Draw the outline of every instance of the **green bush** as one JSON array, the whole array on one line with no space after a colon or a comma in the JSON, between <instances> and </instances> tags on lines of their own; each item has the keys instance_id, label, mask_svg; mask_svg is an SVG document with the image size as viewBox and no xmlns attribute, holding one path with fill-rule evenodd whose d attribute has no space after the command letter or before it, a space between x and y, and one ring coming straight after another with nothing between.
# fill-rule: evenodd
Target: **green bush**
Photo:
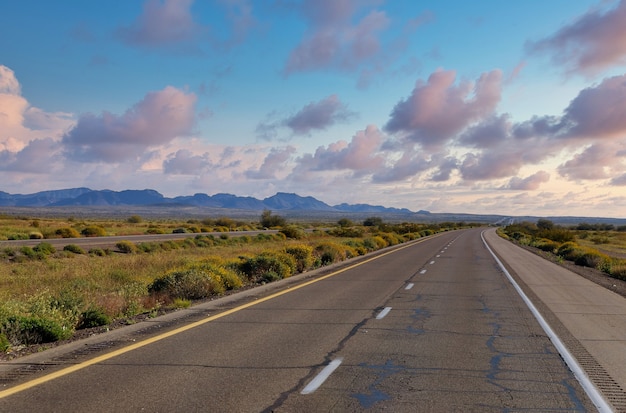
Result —
<instances>
[{"instance_id":1,"label":"green bush","mask_svg":"<svg viewBox=\"0 0 626 413\"><path fill-rule=\"evenodd\" d=\"M149 292L168 296L172 300L177 299L200 299L224 292L224 285L219 275L214 274L210 267L206 266L194 266L187 268L170 272L152 282L148 288Z\"/></svg>"},{"instance_id":2,"label":"green bush","mask_svg":"<svg viewBox=\"0 0 626 413\"><path fill-rule=\"evenodd\" d=\"M306 236L305 232L301 229L295 226L291 225L290 225L281 229L279 232L285 235L286 238L297 239L302 239L306 237Z\"/></svg>"},{"instance_id":3,"label":"green bush","mask_svg":"<svg viewBox=\"0 0 626 413\"><path fill-rule=\"evenodd\" d=\"M102 237L107 235L106 230L103 228L99 226L88 226L81 231L81 234L85 237Z\"/></svg>"},{"instance_id":4,"label":"green bush","mask_svg":"<svg viewBox=\"0 0 626 413\"><path fill-rule=\"evenodd\" d=\"M34 231L29 233L29 239L43 239L44 237L42 233L40 232L36 232Z\"/></svg>"},{"instance_id":5,"label":"green bush","mask_svg":"<svg viewBox=\"0 0 626 413\"><path fill-rule=\"evenodd\" d=\"M54 342L68 338L72 335L72 330L63 328L60 324L54 321L37 317L13 316L9 316L0 328L0 333L5 335L11 344L16 345L27 345Z\"/></svg>"},{"instance_id":6,"label":"green bush","mask_svg":"<svg viewBox=\"0 0 626 413\"><path fill-rule=\"evenodd\" d=\"M104 250L100 248L93 248L88 251L88 252L90 255L99 256L103 256L107 255L105 251L106 250Z\"/></svg>"},{"instance_id":7,"label":"green bush","mask_svg":"<svg viewBox=\"0 0 626 413\"><path fill-rule=\"evenodd\" d=\"M287 247L285 250L286 253L294 257L296 264L296 271L300 273L304 272L313 265L313 248L308 245L301 244Z\"/></svg>"},{"instance_id":8,"label":"green bush","mask_svg":"<svg viewBox=\"0 0 626 413\"><path fill-rule=\"evenodd\" d=\"M0 333L0 352L5 352L9 349L11 345L9 340L4 333Z\"/></svg>"},{"instance_id":9,"label":"green bush","mask_svg":"<svg viewBox=\"0 0 626 413\"><path fill-rule=\"evenodd\" d=\"M279 279L286 278L294 274L297 269L296 259L291 255L284 252L264 252L252 258L245 258L239 264L238 268L251 282L272 281Z\"/></svg>"},{"instance_id":10,"label":"green bush","mask_svg":"<svg viewBox=\"0 0 626 413\"><path fill-rule=\"evenodd\" d=\"M333 242L323 242L315 246L314 250L314 254L317 259L318 265L328 265L333 263L342 261L346 259L346 249L341 245L337 243Z\"/></svg>"},{"instance_id":11,"label":"green bush","mask_svg":"<svg viewBox=\"0 0 626 413\"><path fill-rule=\"evenodd\" d=\"M63 250L66 251L76 254L85 254L85 251L79 246L75 244L69 244L65 246L64 246Z\"/></svg>"},{"instance_id":12,"label":"green bush","mask_svg":"<svg viewBox=\"0 0 626 413\"><path fill-rule=\"evenodd\" d=\"M585 249L580 246L574 242L566 242L561 245L557 250L557 254L565 259L570 261L574 261L581 255L585 253Z\"/></svg>"},{"instance_id":13,"label":"green bush","mask_svg":"<svg viewBox=\"0 0 626 413\"><path fill-rule=\"evenodd\" d=\"M599 269L604 262L607 262L611 259L606 255L596 251L588 250L582 254L577 257L574 261L576 265Z\"/></svg>"},{"instance_id":14,"label":"green bush","mask_svg":"<svg viewBox=\"0 0 626 413\"><path fill-rule=\"evenodd\" d=\"M60 236L62 238L76 238L80 237L80 235L76 229L69 227L64 227L66 228L61 228L56 230L55 233L56 236Z\"/></svg>"},{"instance_id":15,"label":"green bush","mask_svg":"<svg viewBox=\"0 0 626 413\"><path fill-rule=\"evenodd\" d=\"M92 307L81 313L80 318L76 329L82 329L96 327L110 324L111 320L109 316L105 314L104 310L98 308Z\"/></svg>"},{"instance_id":16,"label":"green bush","mask_svg":"<svg viewBox=\"0 0 626 413\"><path fill-rule=\"evenodd\" d=\"M141 216L137 215L131 215L127 220L128 223L141 223L143 220Z\"/></svg>"},{"instance_id":17,"label":"green bush","mask_svg":"<svg viewBox=\"0 0 626 413\"><path fill-rule=\"evenodd\" d=\"M44 255L50 255L56 252L56 250L52 244L45 242L43 242L33 247L33 251L40 253Z\"/></svg>"},{"instance_id":18,"label":"green bush","mask_svg":"<svg viewBox=\"0 0 626 413\"><path fill-rule=\"evenodd\" d=\"M116 247L120 252L125 253L134 253L138 251L138 250L137 246L133 243L129 241L124 240L117 243L116 242Z\"/></svg>"},{"instance_id":19,"label":"green bush","mask_svg":"<svg viewBox=\"0 0 626 413\"><path fill-rule=\"evenodd\" d=\"M544 251L549 252L553 252L557 251L561 244L557 242L552 240L546 239L540 239L536 241L535 241L533 245L535 247Z\"/></svg>"}]
</instances>

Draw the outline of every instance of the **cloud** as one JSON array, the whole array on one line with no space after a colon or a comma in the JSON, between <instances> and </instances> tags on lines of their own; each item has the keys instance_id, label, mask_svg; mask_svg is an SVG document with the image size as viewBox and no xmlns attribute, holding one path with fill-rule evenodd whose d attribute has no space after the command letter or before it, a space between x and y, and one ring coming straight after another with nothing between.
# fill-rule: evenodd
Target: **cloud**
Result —
<instances>
[{"instance_id":1,"label":"cloud","mask_svg":"<svg viewBox=\"0 0 626 413\"><path fill-rule=\"evenodd\" d=\"M599 143L589 146L569 160L559 166L558 171L561 175L571 180L591 180L606 179L626 169L624 152L618 145L606 143Z\"/></svg>"},{"instance_id":2,"label":"cloud","mask_svg":"<svg viewBox=\"0 0 626 413\"><path fill-rule=\"evenodd\" d=\"M76 126L63 137L63 143L66 148L66 155L72 159L85 162L101 162L116 163L135 158L149 148L165 144L179 136L189 135L195 122L194 109L196 97L193 93L186 93L173 87L169 86L160 91L148 93L144 98L121 116L105 112L98 116L91 114L81 115Z\"/></svg>"},{"instance_id":3,"label":"cloud","mask_svg":"<svg viewBox=\"0 0 626 413\"><path fill-rule=\"evenodd\" d=\"M606 78L598 85L584 89L573 99L565 110L560 126L564 130L563 135L567 137L602 137L623 136L626 132L626 75Z\"/></svg>"},{"instance_id":4,"label":"cloud","mask_svg":"<svg viewBox=\"0 0 626 413\"><path fill-rule=\"evenodd\" d=\"M147 0L143 6L143 12L130 26L118 28L116 34L121 40L130 45L135 46L156 47L186 44L196 40L204 29L193 20L193 16L190 10L194 0L151 0Z\"/></svg>"},{"instance_id":5,"label":"cloud","mask_svg":"<svg viewBox=\"0 0 626 413\"><path fill-rule=\"evenodd\" d=\"M324 130L335 124L351 119L355 114L348 109L346 105L342 103L336 95L331 95L317 102L312 102L308 104L296 113L284 119L271 122L262 122L257 125L256 132L258 137L268 140L276 137L280 127L288 127L294 135L309 135L312 131L319 130ZM275 111L268 116L272 117L276 115Z\"/></svg>"},{"instance_id":6,"label":"cloud","mask_svg":"<svg viewBox=\"0 0 626 413\"><path fill-rule=\"evenodd\" d=\"M55 164L59 157L60 143L50 138L45 138L41 139L35 139L31 141L23 148L16 152L5 150L0 151L0 170L7 171L28 173L47 174L53 171Z\"/></svg>"},{"instance_id":7,"label":"cloud","mask_svg":"<svg viewBox=\"0 0 626 413\"><path fill-rule=\"evenodd\" d=\"M353 116L354 114L348 110L346 106L340 101L336 95L332 95L318 102L311 102L294 115L285 120L284 124L292 130L294 134L301 135L307 134L314 130L323 130L336 123L347 120Z\"/></svg>"},{"instance_id":8,"label":"cloud","mask_svg":"<svg viewBox=\"0 0 626 413\"><path fill-rule=\"evenodd\" d=\"M357 13L367 3L359 2L355 0L304 0L298 9L309 23L309 27L303 39L290 54L284 69L286 74L316 70L330 67L345 70L352 70L378 53L381 48L379 36L388 26L390 21L385 12L372 10L355 23Z\"/></svg>"},{"instance_id":9,"label":"cloud","mask_svg":"<svg viewBox=\"0 0 626 413\"><path fill-rule=\"evenodd\" d=\"M379 152L380 146L384 138L382 133L376 126L368 125L365 130L359 131L355 134L350 142L340 141L331 144L326 147L322 146L318 147L314 154L305 154L297 159L297 165L294 169L294 175L303 176L313 171L337 171L341 170L350 172L355 176L361 176L373 173L380 169L385 164L385 158Z\"/></svg>"},{"instance_id":10,"label":"cloud","mask_svg":"<svg viewBox=\"0 0 626 413\"><path fill-rule=\"evenodd\" d=\"M590 10L570 24L563 27L551 36L536 42L530 42L527 47L531 53L551 53L555 63L567 66L569 70L591 73L604 69L616 64L620 65L626 63L626 0L621 0L614 9L606 10L595 8Z\"/></svg>"},{"instance_id":11,"label":"cloud","mask_svg":"<svg viewBox=\"0 0 626 413\"><path fill-rule=\"evenodd\" d=\"M16 152L22 150L31 140L49 137L56 139L74 122L72 114L60 112L46 112L31 105L26 98L21 95L21 86L14 72L8 67L0 65L0 151L5 150Z\"/></svg>"},{"instance_id":12,"label":"cloud","mask_svg":"<svg viewBox=\"0 0 626 413\"><path fill-rule=\"evenodd\" d=\"M190 151L186 149L181 149L176 152L169 155L163 163L163 172L166 174L191 175L199 175L208 168L213 166L209 158L207 153L200 155L195 155Z\"/></svg>"},{"instance_id":13,"label":"cloud","mask_svg":"<svg viewBox=\"0 0 626 413\"><path fill-rule=\"evenodd\" d=\"M534 174L524 179L516 177L511 178L511 179L504 189L517 190L538 190L541 184L549 181L550 177L549 173L545 171L539 171Z\"/></svg>"},{"instance_id":14,"label":"cloud","mask_svg":"<svg viewBox=\"0 0 626 413\"><path fill-rule=\"evenodd\" d=\"M262 179L276 179L279 172L285 172L288 167L287 163L296 152L296 148L292 146L288 146L283 148L272 148L265 158L262 164L258 170L248 170L245 174L248 178L257 180Z\"/></svg>"},{"instance_id":15,"label":"cloud","mask_svg":"<svg viewBox=\"0 0 626 413\"><path fill-rule=\"evenodd\" d=\"M396 104L391 113L391 117L383 129L388 132L404 134L410 140L421 144L426 147L437 147L443 144L474 122L478 121L492 114L500 100L502 73L498 70L483 74L475 84L464 80L455 86L456 75L455 71L444 71L440 70L431 74L427 82L418 81L410 96Z\"/></svg>"}]
</instances>

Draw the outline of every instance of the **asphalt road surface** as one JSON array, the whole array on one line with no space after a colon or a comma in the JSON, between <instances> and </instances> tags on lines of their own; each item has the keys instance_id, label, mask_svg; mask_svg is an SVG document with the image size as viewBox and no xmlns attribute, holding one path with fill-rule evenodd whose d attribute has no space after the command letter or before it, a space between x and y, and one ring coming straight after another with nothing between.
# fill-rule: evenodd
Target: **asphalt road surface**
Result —
<instances>
[{"instance_id":1,"label":"asphalt road surface","mask_svg":"<svg viewBox=\"0 0 626 413\"><path fill-rule=\"evenodd\" d=\"M596 408L529 309L482 242L480 229L444 233L346 266L310 274L185 310L185 317L177 321L164 318L108 333L72 347L69 353L60 348L0 366L0 412L358 412L362 411L415 412L596 412Z\"/></svg>"}]
</instances>

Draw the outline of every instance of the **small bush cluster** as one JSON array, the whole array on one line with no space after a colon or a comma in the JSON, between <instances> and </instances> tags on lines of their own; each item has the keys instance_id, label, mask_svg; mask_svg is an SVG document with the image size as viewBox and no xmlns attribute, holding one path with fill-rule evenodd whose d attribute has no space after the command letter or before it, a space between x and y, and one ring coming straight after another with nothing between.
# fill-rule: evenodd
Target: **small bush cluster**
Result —
<instances>
[{"instance_id":1,"label":"small bush cluster","mask_svg":"<svg viewBox=\"0 0 626 413\"><path fill-rule=\"evenodd\" d=\"M528 245L556 255L561 258L581 266L597 269L615 278L626 279L624 272L626 265L626 260L611 257L592 248L582 246L575 242L575 235L573 231L557 227L547 220L540 221L537 225L526 223L522 223L509 226L498 232L522 245ZM585 234L579 238L586 238L587 234Z\"/></svg>"}]
</instances>

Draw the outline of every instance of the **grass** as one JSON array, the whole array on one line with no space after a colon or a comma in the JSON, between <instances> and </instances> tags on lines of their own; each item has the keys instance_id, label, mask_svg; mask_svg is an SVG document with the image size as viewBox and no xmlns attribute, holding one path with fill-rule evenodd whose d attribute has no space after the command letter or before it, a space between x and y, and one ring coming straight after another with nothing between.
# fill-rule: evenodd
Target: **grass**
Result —
<instances>
[{"instance_id":1,"label":"grass","mask_svg":"<svg viewBox=\"0 0 626 413\"><path fill-rule=\"evenodd\" d=\"M277 234L239 237L193 235L198 231L211 231L215 228L251 230L255 224L224 219L196 221L146 221L136 218L129 221L14 218L0 215L0 234L25 234L35 230L45 235L54 234L59 228L70 228L79 233L86 228L103 228L107 234L125 235L155 231L171 232L178 227L190 232L188 239L136 245L127 241L117 251L84 251L74 247L55 250L43 238L38 246L0 251L0 346L6 350L20 345L65 338L78 328L87 328L167 308L184 308L192 304L193 300L208 298L243 286L268 282L419 237L457 227L453 224L428 226L411 224L358 227L353 231L315 231L308 233L293 225Z\"/></svg>"}]
</instances>

